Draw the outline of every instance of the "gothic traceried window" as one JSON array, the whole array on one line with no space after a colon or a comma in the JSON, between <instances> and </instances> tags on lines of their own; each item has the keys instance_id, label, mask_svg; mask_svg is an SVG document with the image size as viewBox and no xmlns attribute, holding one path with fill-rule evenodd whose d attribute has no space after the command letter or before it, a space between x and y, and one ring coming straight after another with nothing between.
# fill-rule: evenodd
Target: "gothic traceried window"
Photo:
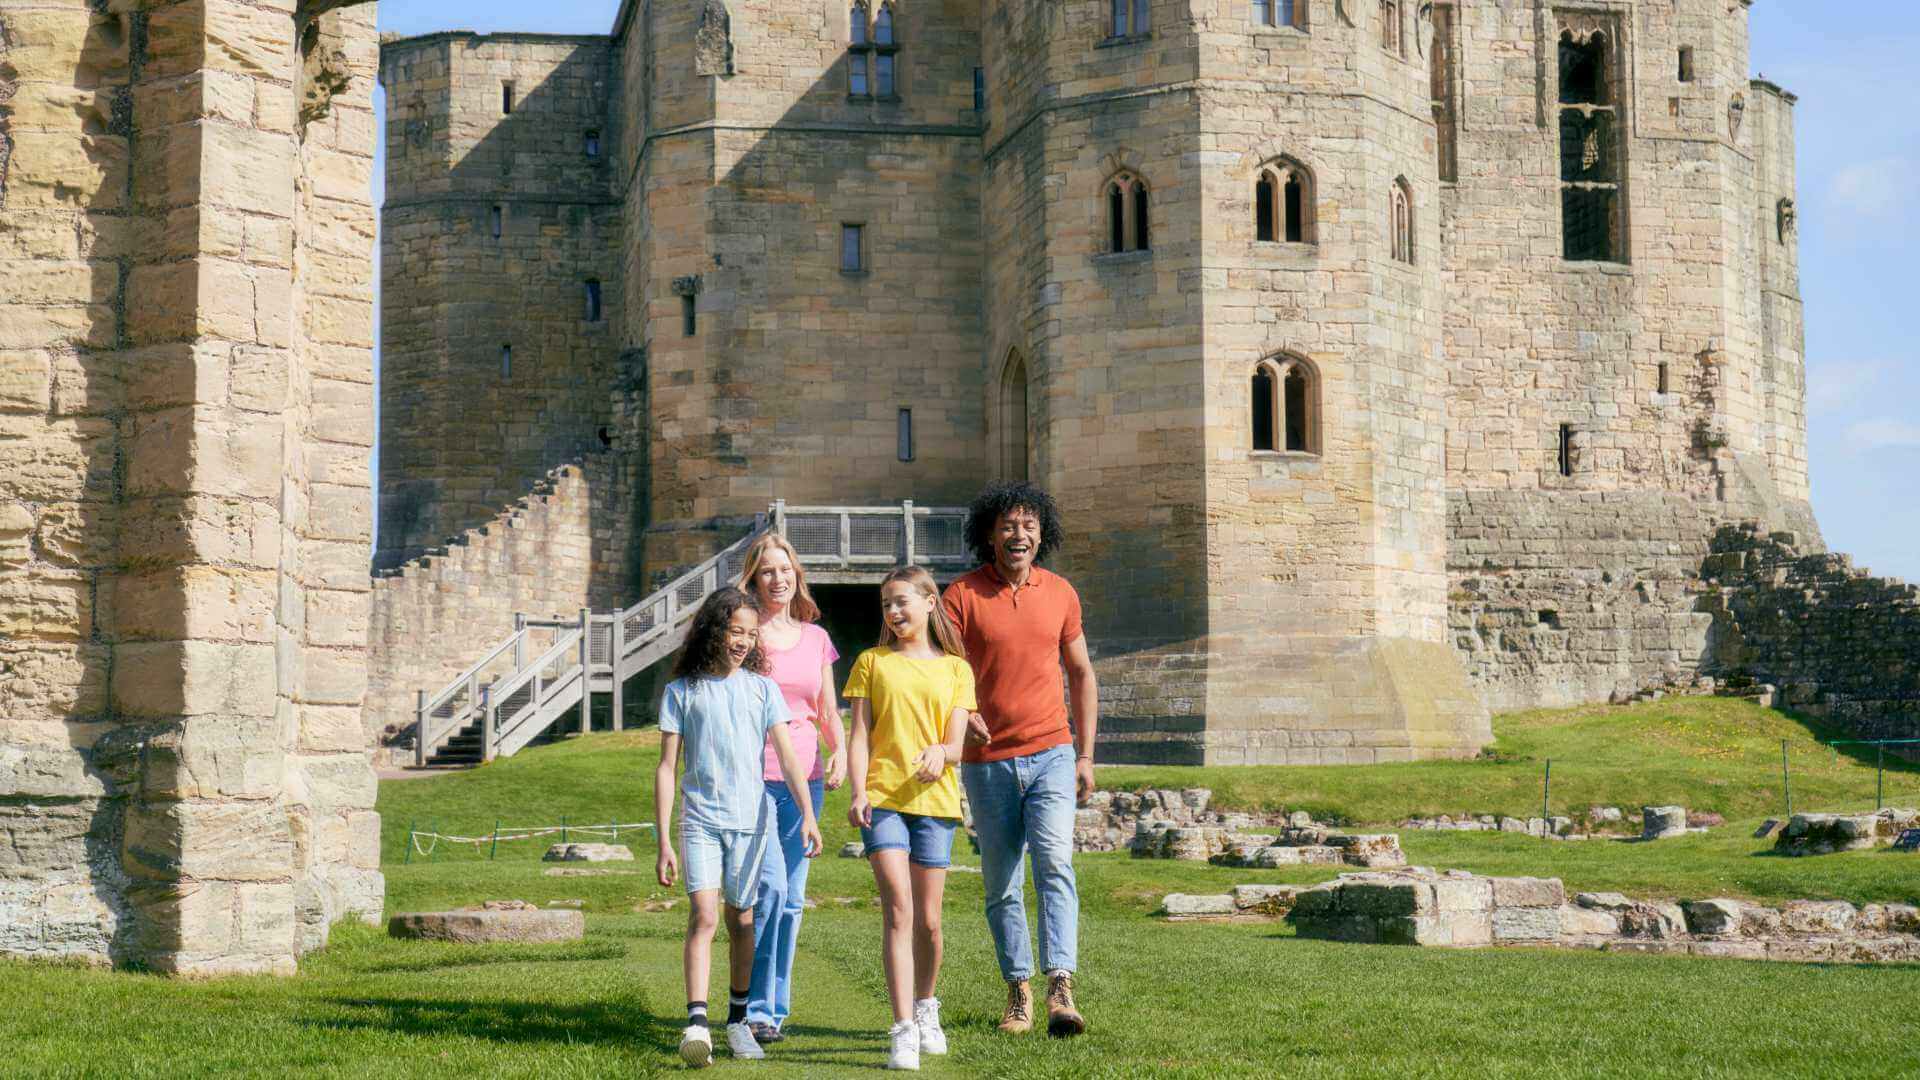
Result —
<instances>
[{"instance_id":1,"label":"gothic traceried window","mask_svg":"<svg viewBox=\"0 0 1920 1080\"><path fill-rule=\"evenodd\" d=\"M1319 454L1321 449L1320 385L1317 370L1303 358L1286 353L1262 361L1255 367L1250 382L1251 449L1257 451Z\"/></svg>"},{"instance_id":2,"label":"gothic traceried window","mask_svg":"<svg viewBox=\"0 0 1920 1080\"><path fill-rule=\"evenodd\" d=\"M1379 7L1380 31L1380 44L1382 48L1397 55L1402 53L1402 43L1401 10L1398 0L1380 0Z\"/></svg>"},{"instance_id":3,"label":"gothic traceried window","mask_svg":"<svg viewBox=\"0 0 1920 1080\"><path fill-rule=\"evenodd\" d=\"M1299 162L1283 157L1263 165L1257 176L1254 189L1256 240L1301 243L1314 243L1313 215L1314 209L1312 174Z\"/></svg>"},{"instance_id":4,"label":"gothic traceried window","mask_svg":"<svg viewBox=\"0 0 1920 1080\"><path fill-rule=\"evenodd\" d=\"M850 97L874 100L893 100L898 98L899 43L894 5L889 1L871 11L865 3L856 3L849 8L848 85Z\"/></svg>"},{"instance_id":5,"label":"gothic traceried window","mask_svg":"<svg viewBox=\"0 0 1920 1080\"><path fill-rule=\"evenodd\" d=\"M1130 172L1120 172L1110 179L1105 188L1107 237L1106 252L1113 253L1150 250L1149 192L1143 180Z\"/></svg>"},{"instance_id":6,"label":"gothic traceried window","mask_svg":"<svg viewBox=\"0 0 1920 1080\"><path fill-rule=\"evenodd\" d=\"M1414 252L1413 196L1410 183L1403 176L1395 181L1390 196L1391 256L1398 261L1410 264L1415 261Z\"/></svg>"},{"instance_id":7,"label":"gothic traceried window","mask_svg":"<svg viewBox=\"0 0 1920 1080\"><path fill-rule=\"evenodd\" d=\"M1456 110L1454 104L1454 49L1453 45L1454 7L1452 3L1438 2L1432 8L1432 43L1429 49L1431 110L1435 121L1438 179L1444 182L1455 182L1458 178Z\"/></svg>"},{"instance_id":8,"label":"gothic traceried window","mask_svg":"<svg viewBox=\"0 0 1920 1080\"><path fill-rule=\"evenodd\" d=\"M1109 38L1123 38L1143 36L1150 32L1149 0L1110 0Z\"/></svg>"}]
</instances>

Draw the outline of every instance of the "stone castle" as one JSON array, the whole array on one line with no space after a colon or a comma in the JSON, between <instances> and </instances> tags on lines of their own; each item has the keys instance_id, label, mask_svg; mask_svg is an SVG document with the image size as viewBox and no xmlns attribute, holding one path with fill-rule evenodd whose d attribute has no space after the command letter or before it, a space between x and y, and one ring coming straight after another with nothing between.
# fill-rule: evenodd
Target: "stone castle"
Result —
<instances>
[{"instance_id":1,"label":"stone castle","mask_svg":"<svg viewBox=\"0 0 1920 1080\"><path fill-rule=\"evenodd\" d=\"M629 0L607 37L445 34L379 43L372 3L325 0L7 0L0 9L0 631L0 954L134 963L176 973L286 972L342 918L378 918L383 890L372 755L410 720L413 695L464 670L515 618L618 605L739 536L770 503L962 505L988 478L1029 476L1062 499L1071 535L1056 564L1081 587L1102 684L1104 760L1363 763L1475 752L1491 710L1586 701L1701 673L1744 673L1867 733L1920 733L1920 613L1912 586L1868 578L1821 548L1807 502L1790 95L1747 78L1747 4L1722 0L1226 0L777 7L758 0ZM388 95L378 552L372 548L375 80ZM820 590L846 649L864 591Z\"/></svg>"},{"instance_id":2,"label":"stone castle","mask_svg":"<svg viewBox=\"0 0 1920 1080\"><path fill-rule=\"evenodd\" d=\"M1081 588L1102 686L1101 755L1110 761L1348 763L1473 754L1489 740L1488 710L1600 700L1701 666L1709 625L1686 588L1720 523L1758 520L1818 543L1808 503L1790 93L1748 77L1748 5L1717 0L1603 0L1562 5L1378 0L1110 0L969 6L851 0L794 8L752 0L635 0L603 38L455 32L384 42L380 67L388 101L380 494L370 727L404 730L416 687L442 684L518 611L560 612L632 602L649 582L735 538L767 503L962 505L990 478L1031 477L1061 499L1072 539L1056 564Z\"/></svg>"}]
</instances>

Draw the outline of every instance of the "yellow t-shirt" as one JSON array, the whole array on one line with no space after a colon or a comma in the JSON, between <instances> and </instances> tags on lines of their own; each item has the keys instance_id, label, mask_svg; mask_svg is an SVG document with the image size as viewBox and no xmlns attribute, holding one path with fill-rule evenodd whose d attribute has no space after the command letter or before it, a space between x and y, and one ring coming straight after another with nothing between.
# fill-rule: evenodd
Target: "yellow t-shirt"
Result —
<instances>
[{"instance_id":1,"label":"yellow t-shirt","mask_svg":"<svg viewBox=\"0 0 1920 1080\"><path fill-rule=\"evenodd\" d=\"M977 709L972 669L965 660L951 656L923 659L903 656L883 646L867 649L856 659L842 696L869 699L872 722L867 792L871 805L904 813L958 819L961 815L958 779L952 763L935 782L924 783L914 778L913 761L923 749L943 740L953 709Z\"/></svg>"}]
</instances>

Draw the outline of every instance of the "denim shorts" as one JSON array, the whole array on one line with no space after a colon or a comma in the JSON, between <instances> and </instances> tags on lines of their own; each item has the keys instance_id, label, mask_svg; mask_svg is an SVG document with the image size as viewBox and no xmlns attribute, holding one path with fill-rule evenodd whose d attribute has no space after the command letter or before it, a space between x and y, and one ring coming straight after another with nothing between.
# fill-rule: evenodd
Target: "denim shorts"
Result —
<instances>
[{"instance_id":1,"label":"denim shorts","mask_svg":"<svg viewBox=\"0 0 1920 1080\"><path fill-rule=\"evenodd\" d=\"M767 830L749 831L722 830L683 821L681 831L681 852L685 889L688 894L715 889L720 890L725 903L736 909L751 910L757 896L761 869L767 844Z\"/></svg>"},{"instance_id":2,"label":"denim shorts","mask_svg":"<svg viewBox=\"0 0 1920 1080\"><path fill-rule=\"evenodd\" d=\"M908 852L910 863L929 868L945 868L950 865L953 838L959 822L955 819L914 814L875 807L871 811L872 826L860 828L866 855L885 850L903 850Z\"/></svg>"}]
</instances>

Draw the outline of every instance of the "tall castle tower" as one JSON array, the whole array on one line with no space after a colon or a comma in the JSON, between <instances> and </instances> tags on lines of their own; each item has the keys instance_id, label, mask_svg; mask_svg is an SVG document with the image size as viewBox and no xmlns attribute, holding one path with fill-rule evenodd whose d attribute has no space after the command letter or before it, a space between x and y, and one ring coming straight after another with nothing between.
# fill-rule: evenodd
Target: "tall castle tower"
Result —
<instances>
[{"instance_id":1,"label":"tall castle tower","mask_svg":"<svg viewBox=\"0 0 1920 1080\"><path fill-rule=\"evenodd\" d=\"M1591 700L1699 664L1706 627L1669 583L1694 571L1718 522L1751 519L1817 536L1807 506L1789 94L1747 79L1747 7L1713 0L1626 0L1523 7L1484 0L993 0L977 10L905 0L778 7L756 0L629 0L608 38L451 34L388 43L387 338L380 552L390 567L501 511L547 470L583 454L616 457L635 479L631 502L596 509L595 536L629 536L629 601L650 578L711 553L771 501L960 504L993 477L1031 477L1063 502L1071 539L1058 564L1080 587L1102 684L1102 758L1120 761L1353 763L1472 753L1489 739L1487 708Z\"/></svg>"}]
</instances>

